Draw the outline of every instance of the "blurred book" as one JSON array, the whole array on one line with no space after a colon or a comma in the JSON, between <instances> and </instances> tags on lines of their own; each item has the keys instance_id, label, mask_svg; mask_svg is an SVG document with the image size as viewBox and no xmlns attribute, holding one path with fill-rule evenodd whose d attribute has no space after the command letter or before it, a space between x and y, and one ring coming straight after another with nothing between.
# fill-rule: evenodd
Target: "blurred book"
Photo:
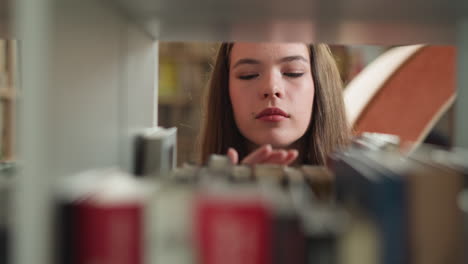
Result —
<instances>
[{"instance_id":1,"label":"blurred book","mask_svg":"<svg viewBox=\"0 0 468 264\"><path fill-rule=\"evenodd\" d=\"M168 175L170 171L176 167L177 161L177 127L169 128L156 127L154 128L150 128L143 131L135 136L134 147L134 175L141 176L162 177Z\"/></svg>"},{"instance_id":2,"label":"blurred book","mask_svg":"<svg viewBox=\"0 0 468 264\"><path fill-rule=\"evenodd\" d=\"M84 264L89 263L112 264L116 263L135 264L143 264L144 254L144 206L148 198L151 188L147 183L130 175L115 169L107 169L103 170L93 170L66 177L58 184L56 195L55 234L55 264Z\"/></svg>"}]
</instances>

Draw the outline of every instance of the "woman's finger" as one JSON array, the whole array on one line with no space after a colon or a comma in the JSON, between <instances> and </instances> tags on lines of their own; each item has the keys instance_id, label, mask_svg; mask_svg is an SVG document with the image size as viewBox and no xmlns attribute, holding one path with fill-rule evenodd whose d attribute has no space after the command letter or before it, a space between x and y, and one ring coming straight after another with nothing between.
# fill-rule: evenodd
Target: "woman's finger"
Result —
<instances>
[{"instance_id":1,"label":"woman's finger","mask_svg":"<svg viewBox=\"0 0 468 264\"><path fill-rule=\"evenodd\" d=\"M232 164L236 165L238 162L238 152L233 148L229 148L227 152L227 156L228 156L232 163Z\"/></svg>"},{"instance_id":2,"label":"woman's finger","mask_svg":"<svg viewBox=\"0 0 468 264\"><path fill-rule=\"evenodd\" d=\"M268 164L277 164L281 165L285 163L287 156L288 158L288 152L285 150L273 150L272 152L267 159L266 159L261 163Z\"/></svg>"},{"instance_id":3,"label":"woman's finger","mask_svg":"<svg viewBox=\"0 0 468 264\"><path fill-rule=\"evenodd\" d=\"M282 164L286 165L290 165L292 163L298 158L298 154L299 154L297 150L288 150L287 157L285 158L285 162Z\"/></svg>"},{"instance_id":4,"label":"woman's finger","mask_svg":"<svg viewBox=\"0 0 468 264\"><path fill-rule=\"evenodd\" d=\"M246 157L242 160L242 164L251 165L262 162L263 161L267 158L268 158L272 151L272 149L271 145L264 145L253 152Z\"/></svg>"}]
</instances>

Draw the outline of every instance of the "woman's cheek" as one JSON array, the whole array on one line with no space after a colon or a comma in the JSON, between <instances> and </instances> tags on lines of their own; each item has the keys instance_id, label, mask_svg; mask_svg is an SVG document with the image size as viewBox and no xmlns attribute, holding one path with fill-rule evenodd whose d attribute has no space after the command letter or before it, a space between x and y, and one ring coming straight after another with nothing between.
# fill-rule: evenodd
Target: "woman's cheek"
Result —
<instances>
[{"instance_id":1,"label":"woman's cheek","mask_svg":"<svg viewBox=\"0 0 468 264\"><path fill-rule=\"evenodd\" d=\"M231 87L231 99L235 99L238 104L243 105L247 105L246 100L252 100L251 96L253 95L252 93L252 89L251 89L243 83L239 83L238 81L234 81Z\"/></svg>"},{"instance_id":2,"label":"woman's cheek","mask_svg":"<svg viewBox=\"0 0 468 264\"><path fill-rule=\"evenodd\" d=\"M234 112L235 118L237 121L241 121L243 116L244 116L244 112L247 105L245 102L246 98L245 100L246 95L239 88L235 83L231 83L230 90L231 101Z\"/></svg>"}]
</instances>

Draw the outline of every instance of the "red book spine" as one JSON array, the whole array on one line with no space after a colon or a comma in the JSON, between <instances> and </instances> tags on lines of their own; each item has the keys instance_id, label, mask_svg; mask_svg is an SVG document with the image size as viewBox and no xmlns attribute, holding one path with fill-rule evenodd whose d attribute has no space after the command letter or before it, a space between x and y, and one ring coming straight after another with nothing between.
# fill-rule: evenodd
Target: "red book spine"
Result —
<instances>
[{"instance_id":1,"label":"red book spine","mask_svg":"<svg viewBox=\"0 0 468 264\"><path fill-rule=\"evenodd\" d=\"M214 197L198 197L195 206L195 237L198 245L199 263L208 264L232 264L236 263L251 264L267 264L271 263L271 240L272 220L271 213L264 203L259 200L240 200L232 199L225 200Z\"/></svg>"},{"instance_id":2,"label":"red book spine","mask_svg":"<svg viewBox=\"0 0 468 264\"><path fill-rule=\"evenodd\" d=\"M142 264L143 254L143 240L142 236L143 216L142 205L136 204L99 205L88 201L78 205L77 222L77 245L78 264Z\"/></svg>"}]
</instances>

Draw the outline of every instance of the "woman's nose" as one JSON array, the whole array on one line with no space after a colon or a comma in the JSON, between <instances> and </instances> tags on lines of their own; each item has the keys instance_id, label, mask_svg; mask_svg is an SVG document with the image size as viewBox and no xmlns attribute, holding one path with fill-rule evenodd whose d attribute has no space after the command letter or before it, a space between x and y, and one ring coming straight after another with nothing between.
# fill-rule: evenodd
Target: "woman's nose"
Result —
<instances>
[{"instance_id":1,"label":"woman's nose","mask_svg":"<svg viewBox=\"0 0 468 264\"><path fill-rule=\"evenodd\" d=\"M269 76L265 76L268 78L265 78L262 91L261 90L261 95L262 99L275 98L279 99L283 98L284 95L282 90L280 81L276 78L275 74L270 74Z\"/></svg>"},{"instance_id":2,"label":"woman's nose","mask_svg":"<svg viewBox=\"0 0 468 264\"><path fill-rule=\"evenodd\" d=\"M271 97L282 98L282 93L278 92L273 92L275 93L265 93L263 94L263 98L265 99L271 96Z\"/></svg>"}]
</instances>

